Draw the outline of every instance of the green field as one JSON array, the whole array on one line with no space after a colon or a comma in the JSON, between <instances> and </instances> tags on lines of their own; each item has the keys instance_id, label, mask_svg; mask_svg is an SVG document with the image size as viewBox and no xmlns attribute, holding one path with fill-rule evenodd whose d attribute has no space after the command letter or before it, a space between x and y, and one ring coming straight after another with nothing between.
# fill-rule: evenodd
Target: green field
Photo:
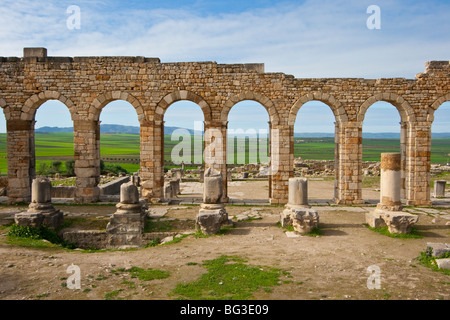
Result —
<instances>
[{"instance_id":1,"label":"green field","mask_svg":"<svg viewBox=\"0 0 450 320\"><path fill-rule=\"evenodd\" d=\"M62 161L62 162L73 159L73 133L36 133L35 139L36 149L36 169L43 162L49 163L56 160ZM139 135L129 134L101 134L100 150L102 158L139 158L139 152L140 142ZM294 157L301 157L306 160L330 160L334 159L334 148L335 150L334 138L294 138ZM399 152L400 148L400 143L398 139L363 139L363 161L379 161L381 152ZM450 139L432 139L432 146L431 163L443 163L450 162ZM0 173L4 175L7 171L6 148L6 134L0 134ZM170 167L171 155L172 150L175 146L179 145L180 141L171 141L171 135L165 135L164 150L166 163L166 167ZM122 162L118 164L130 172L136 172L139 168L139 164L125 163ZM236 152L235 155L235 163L242 164L238 159L244 159L244 154ZM202 139L197 136L192 136L190 144L193 148L194 144L194 139ZM249 159L248 148L244 150L246 163ZM194 163L194 157L192 154L190 163ZM242 141L235 140L235 146ZM189 167L189 161L185 161L186 166ZM189 145L189 141L184 141L185 145ZM196 167L199 164L193 164L192 167ZM202 140L196 143L202 144Z\"/></svg>"}]
</instances>

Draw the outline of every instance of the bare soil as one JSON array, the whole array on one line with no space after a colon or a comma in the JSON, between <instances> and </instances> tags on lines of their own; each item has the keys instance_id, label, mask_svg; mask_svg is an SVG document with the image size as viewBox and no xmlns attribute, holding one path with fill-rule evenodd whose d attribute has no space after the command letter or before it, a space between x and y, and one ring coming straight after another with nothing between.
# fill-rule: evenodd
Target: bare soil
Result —
<instances>
[{"instance_id":1,"label":"bare soil","mask_svg":"<svg viewBox=\"0 0 450 320\"><path fill-rule=\"evenodd\" d=\"M207 271L201 264L206 260L214 259L222 255L234 255L247 259L248 264L275 267L287 271L291 277L282 276L280 285L270 290L261 290L254 293L254 298L273 300L346 299L393 300L416 299L450 299L450 276L434 271L422 265L415 259L425 249L428 242L449 242L450 226L446 225L450 212L450 208L409 208L420 214L417 230L424 237L420 239L402 239L392 238L369 230L365 225L365 213L372 207L344 207L327 205L313 206L319 211L321 236L317 237L303 236L291 239L277 224L283 206L240 206L228 205L226 209L230 218L253 210L262 217L257 220L235 222L235 226L224 234L201 238L190 235L176 243L132 250L95 252L91 253L59 248L36 249L13 246L6 243L7 237L4 231L0 231L0 300L102 300L108 298L136 300L169 300L178 298L170 293L179 284L194 281ZM162 219L175 219L186 223L178 223L179 233L189 229L198 211L198 206L150 206L153 211L162 215ZM69 217L88 217L104 222L115 210L115 206L57 206ZM170 276L166 279L143 281L133 278L126 272L115 273L116 269L132 267L149 268L170 271ZM266 184L257 182L230 187L230 194L242 192L241 197L250 198L263 192ZM81 273L81 290L67 289L67 268L73 264L79 266ZM327 199L334 182L318 181L317 185L311 181L311 193L315 199ZM381 288L370 290L367 286L368 273L367 268L373 265L380 267ZM9 220L12 214L25 208L10 206L0 206L0 215L4 224Z\"/></svg>"}]
</instances>

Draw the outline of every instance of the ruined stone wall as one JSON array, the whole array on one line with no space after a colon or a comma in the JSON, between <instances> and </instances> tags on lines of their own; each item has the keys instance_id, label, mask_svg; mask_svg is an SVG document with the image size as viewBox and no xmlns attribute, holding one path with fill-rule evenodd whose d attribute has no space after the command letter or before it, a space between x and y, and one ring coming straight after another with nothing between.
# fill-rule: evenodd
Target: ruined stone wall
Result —
<instances>
[{"instance_id":1,"label":"ruined stone wall","mask_svg":"<svg viewBox=\"0 0 450 320\"><path fill-rule=\"evenodd\" d=\"M187 100L197 103L204 113L205 129L216 129L226 135L229 110L237 103L244 100L253 100L263 104L269 115L271 129L275 130L271 137L272 164L279 170L270 178L271 199L273 203L287 203L288 179L293 176L293 129L297 113L304 103L314 100L322 101L330 107L336 118L336 202L350 204L361 203L362 149L362 125L366 110L377 101L390 102L399 110L402 123L402 160L404 197L411 204L429 204L429 182L431 131L434 112L443 102L450 100L449 79L449 61L426 62L425 72L417 75L415 79L392 78L388 79L337 78L317 79L298 79L282 73L265 73L263 64L220 64L213 62L162 63L157 58L133 57L47 57L46 50L26 49L23 57L0 58L0 106L4 109L8 130L8 195L11 202L28 201L30 194L30 180L34 175L34 114L41 104L50 99L59 100L67 106L74 122L74 153L77 179L76 201L87 202L98 200L99 164L99 119L102 108L113 100L124 100L133 105L141 126L141 177L144 196L153 201L163 198L163 141L164 113L173 102ZM219 150L223 163L212 164L226 176L226 153ZM226 151L226 138L221 143ZM224 195L228 193L224 179Z\"/></svg>"}]
</instances>

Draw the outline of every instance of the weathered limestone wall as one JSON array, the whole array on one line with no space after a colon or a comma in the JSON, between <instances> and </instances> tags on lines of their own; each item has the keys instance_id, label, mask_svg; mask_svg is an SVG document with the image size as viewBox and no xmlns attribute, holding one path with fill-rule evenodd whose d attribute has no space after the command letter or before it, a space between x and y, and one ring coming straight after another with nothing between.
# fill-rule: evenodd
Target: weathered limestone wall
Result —
<instances>
[{"instance_id":1,"label":"weathered limestone wall","mask_svg":"<svg viewBox=\"0 0 450 320\"><path fill-rule=\"evenodd\" d=\"M48 57L45 50L24 48L24 57L0 57L0 106L4 109L8 130L8 195L11 202L26 201L30 199L30 181L35 176L34 159L34 115L40 105L50 99L60 100L69 108L74 125L74 136L77 184L76 200L80 202L96 201L99 196L99 118L102 108L113 100L125 100L133 105L141 125L141 175L142 195L154 202L163 198L163 141L164 113L173 102L187 100L197 103L204 113L205 129L216 129L224 135L227 129L228 113L235 104L244 100L253 100L262 104L268 112L270 120L272 165L277 170L270 179L271 203L286 204L288 195L288 179L293 176L293 128L298 111L304 103L314 100L326 103L334 113L336 120L336 202L344 204L361 204L362 148L362 126L366 110L376 101L385 101L394 105L400 113L402 130L402 174L404 199L409 205L430 205L430 155L431 127L435 110L444 102L450 100L449 80L450 66L448 61L433 61L425 63L425 72L417 75L415 79L394 78L382 79L342 78L300 79L281 73L265 73L263 64L219 64L214 62L162 63L158 58L130 57ZM206 167L215 167L226 177L226 160ZM227 179L224 179L224 202L227 198ZM224 160L226 152L218 150L216 154ZM226 140L222 144L226 151Z\"/></svg>"}]
</instances>

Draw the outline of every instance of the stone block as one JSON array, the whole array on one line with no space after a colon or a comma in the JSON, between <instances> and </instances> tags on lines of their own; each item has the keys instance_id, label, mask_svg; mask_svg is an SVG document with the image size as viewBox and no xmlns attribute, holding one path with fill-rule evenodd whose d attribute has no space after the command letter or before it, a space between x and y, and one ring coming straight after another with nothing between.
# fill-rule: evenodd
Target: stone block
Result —
<instances>
[{"instance_id":1,"label":"stone block","mask_svg":"<svg viewBox=\"0 0 450 320\"><path fill-rule=\"evenodd\" d=\"M387 225L386 224L381 216L381 213L377 210L373 210L375 211L366 212L365 214L365 218L366 222L370 227L375 228L379 228L384 227Z\"/></svg>"},{"instance_id":2,"label":"stone block","mask_svg":"<svg viewBox=\"0 0 450 320\"><path fill-rule=\"evenodd\" d=\"M35 228L39 229L42 225L44 220L44 215L40 213L35 213L23 212L21 213L16 213L14 217L15 223L19 226L26 226Z\"/></svg>"},{"instance_id":3,"label":"stone block","mask_svg":"<svg viewBox=\"0 0 450 320\"><path fill-rule=\"evenodd\" d=\"M388 227L389 233L409 233L413 225L418 222L418 216L403 212L399 211L393 211L381 210L381 216L384 221Z\"/></svg>"},{"instance_id":4,"label":"stone block","mask_svg":"<svg viewBox=\"0 0 450 320\"><path fill-rule=\"evenodd\" d=\"M319 216L316 210L309 208L305 208L301 209L292 210L291 215L292 224L295 231L301 234L307 233L317 227L319 222Z\"/></svg>"},{"instance_id":5,"label":"stone block","mask_svg":"<svg viewBox=\"0 0 450 320\"><path fill-rule=\"evenodd\" d=\"M216 209L207 209L201 208L196 218L196 226L197 230L200 230L204 234L216 234L221 228L228 220L228 215L224 207Z\"/></svg>"},{"instance_id":6,"label":"stone block","mask_svg":"<svg viewBox=\"0 0 450 320\"><path fill-rule=\"evenodd\" d=\"M438 257L443 255L447 252L450 252L450 244L444 243L427 243L427 249L431 249L433 258L434 257Z\"/></svg>"},{"instance_id":7,"label":"stone block","mask_svg":"<svg viewBox=\"0 0 450 320\"><path fill-rule=\"evenodd\" d=\"M444 180L438 180L434 182L434 193L435 197L445 197L445 191L446 181Z\"/></svg>"},{"instance_id":8,"label":"stone block","mask_svg":"<svg viewBox=\"0 0 450 320\"><path fill-rule=\"evenodd\" d=\"M450 269L450 258L445 258L441 259L436 259L436 262L439 269Z\"/></svg>"},{"instance_id":9,"label":"stone block","mask_svg":"<svg viewBox=\"0 0 450 320\"><path fill-rule=\"evenodd\" d=\"M34 47L32 48L24 48L23 53L23 57L26 58L36 57L37 58L46 58L47 56L47 49L42 47Z\"/></svg>"}]
</instances>

